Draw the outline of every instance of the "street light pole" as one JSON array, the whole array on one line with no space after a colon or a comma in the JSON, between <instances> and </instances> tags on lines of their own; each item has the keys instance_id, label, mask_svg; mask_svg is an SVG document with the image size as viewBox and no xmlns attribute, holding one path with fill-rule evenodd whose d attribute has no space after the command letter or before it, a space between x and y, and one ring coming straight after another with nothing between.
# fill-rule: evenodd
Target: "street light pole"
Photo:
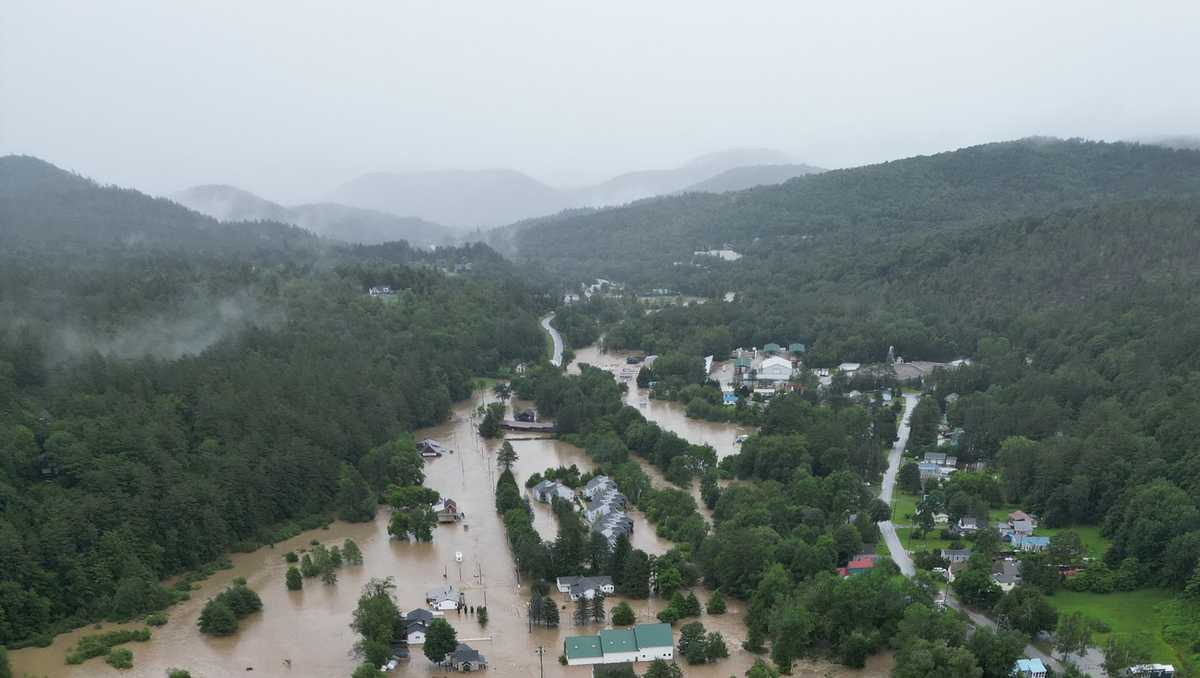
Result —
<instances>
[{"instance_id":1,"label":"street light pole","mask_svg":"<svg viewBox=\"0 0 1200 678\"><path fill-rule=\"evenodd\" d=\"M544 674L543 657L545 650L543 645L539 644L539 645L535 651L539 658L539 669L540 677L544 678Z\"/></svg>"}]
</instances>

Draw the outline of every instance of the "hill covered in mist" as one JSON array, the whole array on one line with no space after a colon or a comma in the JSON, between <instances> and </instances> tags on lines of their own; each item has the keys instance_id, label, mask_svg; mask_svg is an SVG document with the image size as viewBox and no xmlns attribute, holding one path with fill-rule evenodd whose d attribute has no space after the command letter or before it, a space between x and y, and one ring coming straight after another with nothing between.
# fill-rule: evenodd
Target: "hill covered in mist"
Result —
<instances>
[{"instance_id":1,"label":"hill covered in mist","mask_svg":"<svg viewBox=\"0 0 1200 678\"><path fill-rule=\"evenodd\" d=\"M624 204L649 197L687 190L722 191L765 183L777 183L792 177L821 170L806 165L788 165L787 155L768 149L736 149L702 156L675 168L629 172L596 184L569 188L554 187L514 170L447 171L403 173L378 172L364 175L344 184L333 192L330 199L339 203L396 214L413 215L455 227L488 228L553 214L566 209ZM724 174L741 168L747 171L728 176Z\"/></svg>"},{"instance_id":2,"label":"hill covered in mist","mask_svg":"<svg viewBox=\"0 0 1200 678\"><path fill-rule=\"evenodd\" d=\"M101 245L105 244L164 249L183 248L195 251L223 252L309 248L318 246L319 238L301 228L271 220L234 223L224 223L163 198L156 198L135 190L103 185L30 156L0 156L0 239L39 243L53 242Z\"/></svg>"},{"instance_id":3,"label":"hill covered in mist","mask_svg":"<svg viewBox=\"0 0 1200 678\"><path fill-rule=\"evenodd\" d=\"M416 246L424 247L452 243L456 236L454 231L438 224L414 217L403 217L384 212L333 203L321 203L286 206L267 200L247 191L229 185L203 185L190 188L173 195L172 199L192 209L223 221L245 221L266 220L292 224L329 238L352 243L371 244L400 240L405 240Z\"/></svg>"}]
</instances>

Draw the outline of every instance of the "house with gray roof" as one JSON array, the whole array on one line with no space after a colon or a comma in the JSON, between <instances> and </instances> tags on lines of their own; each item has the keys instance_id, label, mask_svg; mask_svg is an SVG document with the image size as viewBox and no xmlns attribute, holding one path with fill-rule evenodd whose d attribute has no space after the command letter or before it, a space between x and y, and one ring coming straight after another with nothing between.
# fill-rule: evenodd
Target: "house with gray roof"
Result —
<instances>
[{"instance_id":1,"label":"house with gray roof","mask_svg":"<svg viewBox=\"0 0 1200 678\"><path fill-rule=\"evenodd\" d=\"M558 577L555 582L559 592L567 594L572 601L576 601L581 598L592 599L599 593L605 595L615 594L615 586L610 576L569 576L567 577Z\"/></svg>"},{"instance_id":2,"label":"house with gray roof","mask_svg":"<svg viewBox=\"0 0 1200 678\"><path fill-rule=\"evenodd\" d=\"M1022 580L1020 572L1020 566L1018 562L1012 559L1001 559L993 562L992 571L992 579L1002 590L1006 592L1011 590L1020 584Z\"/></svg>"},{"instance_id":3,"label":"house with gray roof","mask_svg":"<svg viewBox=\"0 0 1200 678\"><path fill-rule=\"evenodd\" d=\"M586 484L581 493L585 498L590 499L597 494L610 490L617 491L617 485L609 476L599 475L593 478Z\"/></svg>"},{"instance_id":4,"label":"house with gray roof","mask_svg":"<svg viewBox=\"0 0 1200 678\"><path fill-rule=\"evenodd\" d=\"M552 480L543 480L532 488L531 492L535 500L544 503L552 503L553 498L558 498L564 501L573 502L575 498L575 492L558 481Z\"/></svg>"},{"instance_id":5,"label":"house with gray roof","mask_svg":"<svg viewBox=\"0 0 1200 678\"><path fill-rule=\"evenodd\" d=\"M628 503L626 497L614 489L594 494L584 509L585 519L590 523L594 523L604 516L612 512L624 509Z\"/></svg>"},{"instance_id":6,"label":"house with gray roof","mask_svg":"<svg viewBox=\"0 0 1200 678\"><path fill-rule=\"evenodd\" d=\"M487 669L487 661L486 657L464 643L459 643L456 648L447 658L446 662L459 671L468 672Z\"/></svg>"},{"instance_id":7,"label":"house with gray roof","mask_svg":"<svg viewBox=\"0 0 1200 678\"><path fill-rule=\"evenodd\" d=\"M610 546L614 546L617 540L621 535L632 536L634 525L633 520L622 510L616 510L604 515L592 524L592 531L605 536Z\"/></svg>"}]
</instances>

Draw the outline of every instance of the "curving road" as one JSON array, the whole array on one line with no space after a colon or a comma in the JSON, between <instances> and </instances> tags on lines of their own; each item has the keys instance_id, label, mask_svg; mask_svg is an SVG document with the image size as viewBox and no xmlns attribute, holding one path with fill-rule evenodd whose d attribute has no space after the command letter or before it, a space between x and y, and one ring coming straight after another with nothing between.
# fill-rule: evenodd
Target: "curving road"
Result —
<instances>
[{"instance_id":1,"label":"curving road","mask_svg":"<svg viewBox=\"0 0 1200 678\"><path fill-rule=\"evenodd\" d=\"M889 455L888 467L883 478L879 498L890 506L903 453L910 433L912 413L919 398L918 394L904 393L904 410L897 433L897 438ZM910 577L915 575L915 568L911 559L899 540L892 520L878 522L878 526L892 557L902 574Z\"/></svg>"},{"instance_id":2,"label":"curving road","mask_svg":"<svg viewBox=\"0 0 1200 678\"><path fill-rule=\"evenodd\" d=\"M551 313L541 319L541 326L548 332L552 339L553 345L553 354L550 363L558 368L562 366L564 346L563 340L559 332L550 324L555 315Z\"/></svg>"},{"instance_id":3,"label":"curving road","mask_svg":"<svg viewBox=\"0 0 1200 678\"><path fill-rule=\"evenodd\" d=\"M897 434L897 439L889 455L889 463L882 482L879 498L890 505L903 453L910 433L912 413L919 398L919 394L905 393L905 408ZM877 524L889 549L891 556L903 575L911 577L915 575L915 567L908 553L901 544L892 521L888 520ZM995 629L997 625L995 621L981 613L964 607L948 590L946 602L951 608L965 612L974 624ZM1094 647L1079 660L1080 668L1095 675L1101 675L1103 656ZM1026 656L1040 658L1044 664L1058 672L1063 670L1060 663L1030 643L1025 649Z\"/></svg>"}]
</instances>

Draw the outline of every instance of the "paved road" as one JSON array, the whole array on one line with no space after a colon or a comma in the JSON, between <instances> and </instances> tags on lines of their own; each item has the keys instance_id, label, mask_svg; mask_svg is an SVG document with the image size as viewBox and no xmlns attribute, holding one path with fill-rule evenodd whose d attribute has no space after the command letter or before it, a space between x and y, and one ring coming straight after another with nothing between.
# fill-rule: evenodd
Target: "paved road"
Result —
<instances>
[{"instance_id":1,"label":"paved road","mask_svg":"<svg viewBox=\"0 0 1200 678\"><path fill-rule=\"evenodd\" d=\"M889 464L881 486L880 499L890 504L903 454L910 432L911 415L920 397L916 394L905 394L905 407L896 441L889 455ZM881 534L887 544L893 560L905 576L915 576L915 568L909 555L900 542L894 523L890 520L878 523ZM1094 676L1103 675L1102 667L1103 655L1095 648L1090 648L1077 663L1082 670ZM996 629L996 622L983 614L966 608L948 591L947 603L950 607L965 612L974 624ZM1060 672L1064 669L1058 661L1030 644L1025 647L1026 656L1039 658L1051 669Z\"/></svg>"},{"instance_id":2,"label":"paved road","mask_svg":"<svg viewBox=\"0 0 1200 678\"><path fill-rule=\"evenodd\" d=\"M897 433L897 439L889 455L888 466L881 485L880 499L886 503L891 504L897 476L910 431L912 413L919 398L917 394L904 394L904 411ZM912 577L915 573L915 568L909 555L900 542L893 522L889 520L878 523L881 534L887 545L893 559L903 575Z\"/></svg>"},{"instance_id":3,"label":"paved road","mask_svg":"<svg viewBox=\"0 0 1200 678\"><path fill-rule=\"evenodd\" d=\"M553 312L541 319L541 325L551 336L553 343L553 355L550 362L557 367L562 367L564 345L560 333L550 324L554 316Z\"/></svg>"}]
</instances>

